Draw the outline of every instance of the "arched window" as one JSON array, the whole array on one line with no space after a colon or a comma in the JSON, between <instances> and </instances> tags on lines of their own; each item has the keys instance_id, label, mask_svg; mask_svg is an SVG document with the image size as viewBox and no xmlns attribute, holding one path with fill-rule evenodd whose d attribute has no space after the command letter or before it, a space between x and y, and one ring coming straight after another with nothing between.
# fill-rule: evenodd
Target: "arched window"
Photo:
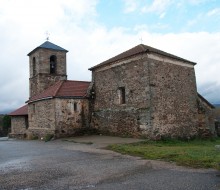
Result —
<instances>
[{"instance_id":1,"label":"arched window","mask_svg":"<svg viewBox=\"0 0 220 190\"><path fill-rule=\"evenodd\" d=\"M56 59L57 59L55 55L52 55L50 58L50 73L52 74L56 73Z\"/></svg>"},{"instance_id":2,"label":"arched window","mask_svg":"<svg viewBox=\"0 0 220 190\"><path fill-rule=\"evenodd\" d=\"M34 56L32 61L33 65L33 76L37 75L36 74L36 58Z\"/></svg>"}]
</instances>

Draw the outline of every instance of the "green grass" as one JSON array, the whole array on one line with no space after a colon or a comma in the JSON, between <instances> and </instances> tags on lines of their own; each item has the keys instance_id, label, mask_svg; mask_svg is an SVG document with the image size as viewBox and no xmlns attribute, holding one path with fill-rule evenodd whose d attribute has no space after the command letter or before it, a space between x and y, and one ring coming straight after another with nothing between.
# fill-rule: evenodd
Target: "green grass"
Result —
<instances>
[{"instance_id":1,"label":"green grass","mask_svg":"<svg viewBox=\"0 0 220 190\"><path fill-rule=\"evenodd\" d=\"M216 139L208 140L199 140L187 141L189 142L175 140L159 141L145 141L137 143L129 144L117 144L108 146L108 149L125 154L139 156L146 159L167 161L171 162L175 162L179 165L192 167L197 168L211 168L220 169L220 150L215 149L215 145L220 145L220 138Z\"/></svg>"}]
</instances>

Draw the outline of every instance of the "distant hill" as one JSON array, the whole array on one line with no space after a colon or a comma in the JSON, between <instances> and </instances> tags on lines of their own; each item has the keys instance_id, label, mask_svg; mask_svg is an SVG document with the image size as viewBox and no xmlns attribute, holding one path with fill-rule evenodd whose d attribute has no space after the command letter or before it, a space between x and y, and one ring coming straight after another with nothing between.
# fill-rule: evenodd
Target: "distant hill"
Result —
<instances>
[{"instance_id":1,"label":"distant hill","mask_svg":"<svg viewBox=\"0 0 220 190\"><path fill-rule=\"evenodd\" d=\"M15 110L8 109L6 110L0 110L0 115L4 115L9 113Z\"/></svg>"},{"instance_id":2,"label":"distant hill","mask_svg":"<svg viewBox=\"0 0 220 190\"><path fill-rule=\"evenodd\" d=\"M220 104L213 104L216 108L220 108Z\"/></svg>"}]
</instances>

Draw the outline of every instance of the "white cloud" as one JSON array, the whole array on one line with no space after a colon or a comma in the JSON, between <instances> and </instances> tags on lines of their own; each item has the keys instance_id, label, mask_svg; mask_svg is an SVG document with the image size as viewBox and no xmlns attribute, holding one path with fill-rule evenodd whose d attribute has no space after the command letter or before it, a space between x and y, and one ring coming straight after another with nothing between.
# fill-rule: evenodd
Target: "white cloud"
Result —
<instances>
[{"instance_id":1,"label":"white cloud","mask_svg":"<svg viewBox=\"0 0 220 190\"><path fill-rule=\"evenodd\" d=\"M160 17L163 17L165 14L167 10L167 8L174 2L171 0L154 0L151 5L146 5L142 8L142 12L146 13L150 12L154 12L160 14Z\"/></svg>"},{"instance_id":2,"label":"white cloud","mask_svg":"<svg viewBox=\"0 0 220 190\"><path fill-rule=\"evenodd\" d=\"M123 0L123 1L125 5L125 7L124 12L127 13L133 12L137 10L138 6L138 1L136 0Z\"/></svg>"},{"instance_id":3,"label":"white cloud","mask_svg":"<svg viewBox=\"0 0 220 190\"><path fill-rule=\"evenodd\" d=\"M219 16L220 14L220 8L216 8L211 10L207 13L207 16Z\"/></svg>"},{"instance_id":4,"label":"white cloud","mask_svg":"<svg viewBox=\"0 0 220 190\"><path fill-rule=\"evenodd\" d=\"M0 59L0 84L1 88L0 95L0 112L3 110L14 109L22 106L29 96L28 89L29 65L27 54L36 47L43 43L46 37L44 33L48 30L50 34L50 41L68 50L67 59L68 79L77 80L91 80L91 74L89 68L126 50L140 43L140 36L143 40L143 43L193 61L198 62L196 69L198 88L202 95L204 94L207 99L211 101L220 101L219 97L220 91L220 80L218 76L220 55L219 53L220 45L216 42L220 41L220 33L200 33L166 34L148 33L148 26L144 24L136 26L132 28L114 27L109 29L97 22L96 17L97 16L96 9L97 0L73 0L64 1L58 0L37 1L27 0L8 0L6 1L0 0L0 38L1 42L0 49L1 54ZM165 11L164 7L157 10L161 13ZM169 6L164 4L162 7Z\"/></svg>"},{"instance_id":5,"label":"white cloud","mask_svg":"<svg viewBox=\"0 0 220 190\"><path fill-rule=\"evenodd\" d=\"M189 3L193 5L198 5L206 2L210 2L210 0L188 0ZM185 3L185 0L184 1Z\"/></svg>"}]
</instances>

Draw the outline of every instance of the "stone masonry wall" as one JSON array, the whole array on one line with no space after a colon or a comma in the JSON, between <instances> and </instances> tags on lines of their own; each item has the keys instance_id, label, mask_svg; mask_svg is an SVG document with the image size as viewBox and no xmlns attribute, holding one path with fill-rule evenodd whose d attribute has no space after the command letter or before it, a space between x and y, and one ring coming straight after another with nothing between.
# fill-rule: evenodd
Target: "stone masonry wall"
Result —
<instances>
[{"instance_id":1,"label":"stone masonry wall","mask_svg":"<svg viewBox=\"0 0 220 190\"><path fill-rule=\"evenodd\" d=\"M151 124L153 127L153 132L156 138L187 138L187 139L192 137L197 136L198 132L197 123L197 93L194 66L187 64L160 56L156 56L152 55L154 56L149 56L150 80L151 104Z\"/></svg>"},{"instance_id":2,"label":"stone masonry wall","mask_svg":"<svg viewBox=\"0 0 220 190\"><path fill-rule=\"evenodd\" d=\"M198 120L199 134L200 136L205 138L207 137L211 137L216 135L215 127L214 114L214 109L213 109L205 102L199 97L198 98L197 102L198 104Z\"/></svg>"},{"instance_id":3,"label":"stone masonry wall","mask_svg":"<svg viewBox=\"0 0 220 190\"><path fill-rule=\"evenodd\" d=\"M124 136L139 136L143 135L155 139L159 139L163 137L168 137L177 138L175 137L186 138L197 135L196 118L197 110L196 99L197 95L194 69L193 65L191 65L156 55L152 54L145 54L122 61L98 68L93 71L93 78L95 97L92 120L92 126L104 133L111 133ZM126 104L119 104L119 98L118 91L120 87L125 87Z\"/></svg>"},{"instance_id":4,"label":"stone masonry wall","mask_svg":"<svg viewBox=\"0 0 220 190\"><path fill-rule=\"evenodd\" d=\"M56 98L56 104L55 108L56 116L56 136L59 137L69 136L77 134L83 128L85 128L89 126L88 117L88 110L89 112L88 105L88 100L86 99L62 99Z\"/></svg>"},{"instance_id":5,"label":"stone masonry wall","mask_svg":"<svg viewBox=\"0 0 220 190\"><path fill-rule=\"evenodd\" d=\"M60 51L55 51L48 49L40 49L31 54L29 58L30 78L29 83L30 93L30 97L31 97L41 92L45 89L52 85L56 82L60 80L65 80L67 79L66 72L66 52ZM54 54L57 58L56 73L52 74L50 74L50 57ZM34 70L33 65L34 65L33 60L34 57L35 59L35 76L33 71Z\"/></svg>"},{"instance_id":6,"label":"stone masonry wall","mask_svg":"<svg viewBox=\"0 0 220 190\"><path fill-rule=\"evenodd\" d=\"M28 105L29 125L29 130L28 130L30 134L35 135L39 137L42 137L46 135L47 134L54 134L55 132L55 113L54 109L55 107L55 103L54 99L47 99L49 100L36 101L38 102L30 103Z\"/></svg>"},{"instance_id":7,"label":"stone masonry wall","mask_svg":"<svg viewBox=\"0 0 220 190\"><path fill-rule=\"evenodd\" d=\"M27 132L28 124L27 116L15 116L11 117L11 132L10 137L20 138L24 138L25 137Z\"/></svg>"},{"instance_id":8,"label":"stone masonry wall","mask_svg":"<svg viewBox=\"0 0 220 190\"><path fill-rule=\"evenodd\" d=\"M92 113L92 126L98 129L102 133L109 133L117 135L126 136L137 136L141 135L141 127L139 126L145 125L150 123L149 109L150 105L149 100L150 96L148 82L149 79L147 74L148 70L147 58L141 59L135 59L131 61L127 61L126 63L116 67L112 66L105 68L98 69L92 73L93 75L93 79L95 95L94 107ZM127 102L124 104L120 104L118 91L120 87L124 87L126 96L125 101Z\"/></svg>"}]
</instances>

